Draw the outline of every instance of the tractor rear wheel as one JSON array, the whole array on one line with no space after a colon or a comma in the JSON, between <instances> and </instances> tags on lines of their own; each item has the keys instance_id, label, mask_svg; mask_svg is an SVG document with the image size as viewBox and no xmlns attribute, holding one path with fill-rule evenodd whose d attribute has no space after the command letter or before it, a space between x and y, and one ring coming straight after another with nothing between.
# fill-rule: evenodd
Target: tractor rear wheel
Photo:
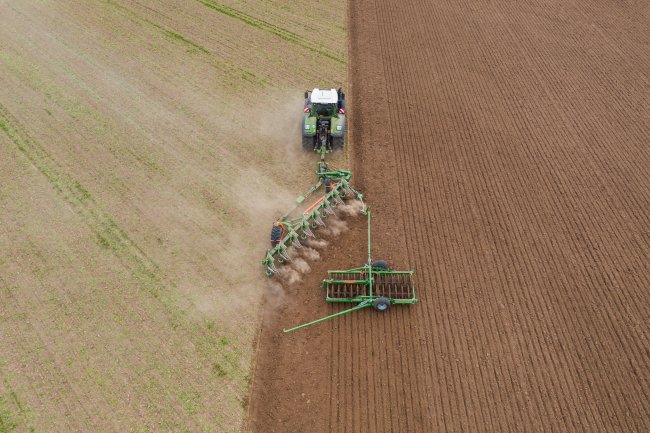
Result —
<instances>
[{"instance_id":1,"label":"tractor rear wheel","mask_svg":"<svg viewBox=\"0 0 650 433\"><path fill-rule=\"evenodd\" d=\"M382 297L378 298L373 301L373 307L376 311L383 312L389 309L391 304L389 299Z\"/></svg>"},{"instance_id":2,"label":"tractor rear wheel","mask_svg":"<svg viewBox=\"0 0 650 433\"><path fill-rule=\"evenodd\" d=\"M302 136L302 142L303 150L308 151L314 151L315 139L314 137L306 137Z\"/></svg>"},{"instance_id":3,"label":"tractor rear wheel","mask_svg":"<svg viewBox=\"0 0 650 433\"><path fill-rule=\"evenodd\" d=\"M373 269L378 270L382 270L386 271L390 269L388 264L386 261L382 260L374 260L376 261L372 261L371 266Z\"/></svg>"},{"instance_id":4,"label":"tractor rear wheel","mask_svg":"<svg viewBox=\"0 0 650 433\"><path fill-rule=\"evenodd\" d=\"M342 137L338 138L333 138L332 141L332 149L335 150L342 150L344 147L344 138Z\"/></svg>"}]
</instances>

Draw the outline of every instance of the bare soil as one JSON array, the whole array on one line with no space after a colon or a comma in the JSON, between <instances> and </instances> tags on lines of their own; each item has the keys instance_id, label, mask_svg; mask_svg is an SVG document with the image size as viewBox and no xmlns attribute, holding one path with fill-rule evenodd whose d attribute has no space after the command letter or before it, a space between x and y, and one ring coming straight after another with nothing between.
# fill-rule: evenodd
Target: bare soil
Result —
<instances>
[{"instance_id":1,"label":"bare soil","mask_svg":"<svg viewBox=\"0 0 650 433\"><path fill-rule=\"evenodd\" d=\"M325 305L318 284L328 268L352 267L364 258L365 239L359 222L328 249L300 285L288 288L285 305L268 310L260 337L248 423L253 432L642 432L650 430L650 365L648 335L650 311L650 150L650 57L649 6L642 2L545 1L539 2L378 1L362 0L349 3L351 143L356 182L373 208L373 255L389 260L396 268L415 267L420 304L379 314L366 310L284 336L280 329L342 308Z\"/></svg>"}]
</instances>

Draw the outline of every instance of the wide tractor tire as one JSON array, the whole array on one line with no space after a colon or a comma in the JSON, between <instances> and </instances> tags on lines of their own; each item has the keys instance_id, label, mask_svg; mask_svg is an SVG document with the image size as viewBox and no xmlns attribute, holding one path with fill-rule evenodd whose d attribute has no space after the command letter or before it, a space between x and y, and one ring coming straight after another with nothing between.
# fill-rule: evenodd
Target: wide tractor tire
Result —
<instances>
[{"instance_id":1,"label":"wide tractor tire","mask_svg":"<svg viewBox=\"0 0 650 433\"><path fill-rule=\"evenodd\" d=\"M381 297L376 299L373 302L373 308L377 311L382 312L387 311L390 307L390 302L387 298Z\"/></svg>"},{"instance_id":2,"label":"wide tractor tire","mask_svg":"<svg viewBox=\"0 0 650 433\"><path fill-rule=\"evenodd\" d=\"M304 137L303 135L302 140L302 144L303 150L307 151L311 151L310 152L314 150L314 137Z\"/></svg>"},{"instance_id":3,"label":"wide tractor tire","mask_svg":"<svg viewBox=\"0 0 650 433\"><path fill-rule=\"evenodd\" d=\"M371 263L371 267L375 270L382 270L382 271L390 269L388 264L386 261L382 260L376 260Z\"/></svg>"},{"instance_id":4,"label":"wide tractor tire","mask_svg":"<svg viewBox=\"0 0 650 433\"><path fill-rule=\"evenodd\" d=\"M277 225L272 226L271 235L271 246L274 247L278 245L281 239L282 235L282 227Z\"/></svg>"},{"instance_id":5,"label":"wide tractor tire","mask_svg":"<svg viewBox=\"0 0 650 433\"><path fill-rule=\"evenodd\" d=\"M332 149L335 150L342 150L344 147L344 138L342 137L338 138L333 138L332 141Z\"/></svg>"}]
</instances>

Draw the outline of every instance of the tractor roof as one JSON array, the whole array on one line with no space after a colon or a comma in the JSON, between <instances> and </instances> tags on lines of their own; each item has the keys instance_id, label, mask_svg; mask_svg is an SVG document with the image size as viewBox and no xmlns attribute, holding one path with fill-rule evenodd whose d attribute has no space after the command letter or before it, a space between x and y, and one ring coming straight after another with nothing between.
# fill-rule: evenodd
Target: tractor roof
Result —
<instances>
[{"instance_id":1,"label":"tractor roof","mask_svg":"<svg viewBox=\"0 0 650 433\"><path fill-rule=\"evenodd\" d=\"M336 89L322 89L314 88L311 93L310 100L311 103L326 104L333 104L338 102L338 95Z\"/></svg>"}]
</instances>

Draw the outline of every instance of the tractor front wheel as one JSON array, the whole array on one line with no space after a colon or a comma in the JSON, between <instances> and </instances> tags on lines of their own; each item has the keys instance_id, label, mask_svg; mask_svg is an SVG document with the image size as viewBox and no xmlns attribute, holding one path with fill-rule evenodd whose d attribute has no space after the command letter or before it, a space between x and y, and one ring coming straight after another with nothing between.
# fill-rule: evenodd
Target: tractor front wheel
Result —
<instances>
[{"instance_id":1,"label":"tractor front wheel","mask_svg":"<svg viewBox=\"0 0 650 433\"><path fill-rule=\"evenodd\" d=\"M382 312L387 311L390 307L390 302L387 298L381 297L376 299L373 302L373 308L377 311Z\"/></svg>"}]
</instances>

